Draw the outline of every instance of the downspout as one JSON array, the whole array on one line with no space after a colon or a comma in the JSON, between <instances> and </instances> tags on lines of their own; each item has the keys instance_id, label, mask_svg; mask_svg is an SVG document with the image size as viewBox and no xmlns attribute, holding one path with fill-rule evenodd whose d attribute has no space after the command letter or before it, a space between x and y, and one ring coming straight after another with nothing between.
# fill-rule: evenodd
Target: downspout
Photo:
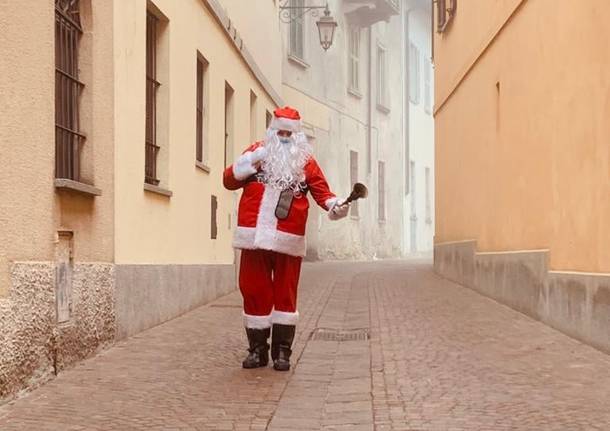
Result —
<instances>
[{"instance_id":1,"label":"downspout","mask_svg":"<svg viewBox=\"0 0 610 431\"><path fill-rule=\"evenodd\" d=\"M410 193L410 68L410 52L409 29L409 19L412 9L409 7L405 9L403 21L403 50L404 60L403 64L404 70L404 87L403 96L404 100L403 105L404 112L403 119L404 147L404 167L405 177L404 181L405 189L403 209L405 209L405 213L402 218L403 225L402 246L403 254L407 254L408 241L406 235L411 226L407 221L408 213L407 209L408 197Z\"/></svg>"},{"instance_id":2,"label":"downspout","mask_svg":"<svg viewBox=\"0 0 610 431\"><path fill-rule=\"evenodd\" d=\"M373 36L372 25L369 25L368 30L368 67L369 65L367 91L368 104L367 121L368 125L367 132L367 173L370 177L372 173L372 107L373 102L372 97L372 88L373 82L372 78L373 72L373 41L372 43Z\"/></svg>"},{"instance_id":3,"label":"downspout","mask_svg":"<svg viewBox=\"0 0 610 431\"><path fill-rule=\"evenodd\" d=\"M404 114L405 152L405 195L409 195L410 191L410 50L409 27L409 18L412 11L410 7L405 10L405 14L403 24L403 36L405 43L405 48L403 51L405 54L404 68L405 72L405 87L404 96L405 100L404 107Z\"/></svg>"}]
</instances>

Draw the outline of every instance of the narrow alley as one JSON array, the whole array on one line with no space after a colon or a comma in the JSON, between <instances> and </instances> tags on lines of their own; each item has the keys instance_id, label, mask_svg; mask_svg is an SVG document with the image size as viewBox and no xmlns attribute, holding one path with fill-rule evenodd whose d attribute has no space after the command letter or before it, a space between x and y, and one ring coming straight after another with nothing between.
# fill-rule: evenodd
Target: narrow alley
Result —
<instances>
[{"instance_id":1,"label":"narrow alley","mask_svg":"<svg viewBox=\"0 0 610 431\"><path fill-rule=\"evenodd\" d=\"M59 375L55 380L0 408L0 429L4 431L149 430L513 430L607 430L610 426L610 357L521 314L435 275L428 262L412 260L380 263L326 263L305 265L300 300L301 321L295 347L293 370L284 374L271 369L245 370L240 367L245 345L239 292L232 293L208 305L131 338Z\"/></svg>"}]
</instances>

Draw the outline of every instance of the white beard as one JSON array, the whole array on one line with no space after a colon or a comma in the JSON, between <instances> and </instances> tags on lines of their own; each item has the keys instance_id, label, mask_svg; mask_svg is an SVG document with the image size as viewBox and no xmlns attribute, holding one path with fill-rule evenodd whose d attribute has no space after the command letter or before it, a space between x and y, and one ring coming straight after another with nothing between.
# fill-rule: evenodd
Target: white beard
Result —
<instances>
[{"instance_id":1,"label":"white beard","mask_svg":"<svg viewBox=\"0 0 610 431\"><path fill-rule=\"evenodd\" d=\"M262 167L263 181L269 186L282 191L289 189L297 194L303 191L303 183L305 179L304 167L311 157L313 152L312 148L308 142L304 133L293 133L291 137L291 143L285 144L280 142L276 129L268 129L264 145L267 150L267 155L262 162Z\"/></svg>"}]
</instances>

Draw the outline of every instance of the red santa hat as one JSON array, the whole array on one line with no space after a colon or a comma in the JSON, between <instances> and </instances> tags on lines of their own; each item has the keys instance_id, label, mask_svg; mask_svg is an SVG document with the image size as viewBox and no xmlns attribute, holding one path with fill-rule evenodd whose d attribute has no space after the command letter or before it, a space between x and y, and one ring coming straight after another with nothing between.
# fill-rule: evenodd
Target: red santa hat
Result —
<instances>
[{"instance_id":1,"label":"red santa hat","mask_svg":"<svg viewBox=\"0 0 610 431\"><path fill-rule=\"evenodd\" d=\"M279 108L275 109L274 113L274 117L271 122L270 125L271 128L279 130L285 130L290 131L294 133L298 133L302 131L301 124L301 119L300 115L298 111L288 106L283 108Z\"/></svg>"}]
</instances>

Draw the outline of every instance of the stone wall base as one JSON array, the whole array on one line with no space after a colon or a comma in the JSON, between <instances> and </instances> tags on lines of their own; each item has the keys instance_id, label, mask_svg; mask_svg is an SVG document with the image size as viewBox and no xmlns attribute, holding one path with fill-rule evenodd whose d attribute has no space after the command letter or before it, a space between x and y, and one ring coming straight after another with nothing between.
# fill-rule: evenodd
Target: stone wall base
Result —
<instances>
[{"instance_id":1,"label":"stone wall base","mask_svg":"<svg viewBox=\"0 0 610 431\"><path fill-rule=\"evenodd\" d=\"M0 299L0 400L14 395L21 389L35 387L77 361L90 356L111 343L115 339L116 331L114 305L114 265L103 263L76 264L71 268L70 296L66 303L65 319L58 323L58 302L55 264L50 262L32 263L14 263L11 269L11 284L8 297Z\"/></svg>"},{"instance_id":2,"label":"stone wall base","mask_svg":"<svg viewBox=\"0 0 610 431\"><path fill-rule=\"evenodd\" d=\"M9 400L23 390L32 389L50 379L64 369L106 348L118 339L124 338L169 320L235 290L235 265L116 265L108 263L81 263L67 264L51 262L18 262L11 266L11 283L8 296L0 299L0 403Z\"/></svg>"},{"instance_id":3,"label":"stone wall base","mask_svg":"<svg viewBox=\"0 0 610 431\"><path fill-rule=\"evenodd\" d=\"M610 354L610 275L606 274L548 271L548 250L514 252L476 253L476 241L458 242L436 244L434 251L434 268L438 274L450 280L475 290L482 294L509 306L566 334Z\"/></svg>"}]
</instances>

